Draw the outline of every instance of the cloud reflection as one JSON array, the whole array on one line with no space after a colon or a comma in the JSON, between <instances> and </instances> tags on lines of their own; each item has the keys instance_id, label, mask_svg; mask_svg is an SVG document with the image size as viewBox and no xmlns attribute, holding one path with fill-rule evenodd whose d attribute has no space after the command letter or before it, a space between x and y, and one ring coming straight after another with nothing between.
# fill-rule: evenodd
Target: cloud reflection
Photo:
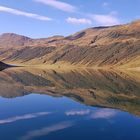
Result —
<instances>
[{"instance_id":1,"label":"cloud reflection","mask_svg":"<svg viewBox=\"0 0 140 140\"><path fill-rule=\"evenodd\" d=\"M24 114L26 115L12 117L11 118L3 119L0 120L0 124L12 123L13 122L21 120L25 120L39 117L40 116L44 116L50 114L50 112L38 112L39 113Z\"/></svg>"},{"instance_id":2,"label":"cloud reflection","mask_svg":"<svg viewBox=\"0 0 140 140\"><path fill-rule=\"evenodd\" d=\"M33 139L33 138L45 135L48 135L50 133L65 129L73 126L74 124L74 122L70 121L64 121L66 122L61 122L50 126L35 130L29 132L24 136L19 139L22 140L26 140Z\"/></svg>"},{"instance_id":3,"label":"cloud reflection","mask_svg":"<svg viewBox=\"0 0 140 140\"><path fill-rule=\"evenodd\" d=\"M81 116L90 114L91 111L88 109L84 110L74 110L65 112L66 115L69 116L77 116L75 115L79 116L77 115Z\"/></svg>"},{"instance_id":4,"label":"cloud reflection","mask_svg":"<svg viewBox=\"0 0 140 140\"><path fill-rule=\"evenodd\" d=\"M91 118L96 119L108 119L114 117L117 113L117 111L113 109L100 109L96 111L97 112L92 113Z\"/></svg>"}]
</instances>

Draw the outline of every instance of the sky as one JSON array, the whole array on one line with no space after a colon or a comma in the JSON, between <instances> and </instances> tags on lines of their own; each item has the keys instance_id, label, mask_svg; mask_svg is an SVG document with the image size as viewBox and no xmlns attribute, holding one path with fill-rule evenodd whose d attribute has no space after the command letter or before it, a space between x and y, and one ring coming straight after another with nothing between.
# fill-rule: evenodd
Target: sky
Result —
<instances>
[{"instance_id":1,"label":"sky","mask_svg":"<svg viewBox=\"0 0 140 140\"><path fill-rule=\"evenodd\" d=\"M34 38L42 38L57 35L62 35L66 36L87 28L99 26L109 26L127 23L140 18L140 0L0 0L0 34L5 33L14 33L23 35Z\"/></svg>"}]
</instances>

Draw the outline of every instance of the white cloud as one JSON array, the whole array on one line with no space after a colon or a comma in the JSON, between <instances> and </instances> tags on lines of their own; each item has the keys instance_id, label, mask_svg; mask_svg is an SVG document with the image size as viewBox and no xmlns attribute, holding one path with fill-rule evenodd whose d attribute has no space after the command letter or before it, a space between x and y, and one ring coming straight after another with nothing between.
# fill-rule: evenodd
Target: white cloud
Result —
<instances>
[{"instance_id":1,"label":"white cloud","mask_svg":"<svg viewBox=\"0 0 140 140\"><path fill-rule=\"evenodd\" d=\"M105 2L101 5L104 7L110 6L109 5L109 3L107 2Z\"/></svg>"},{"instance_id":2,"label":"white cloud","mask_svg":"<svg viewBox=\"0 0 140 140\"><path fill-rule=\"evenodd\" d=\"M40 116L42 116L50 114L49 112L37 112L39 113L26 114L21 116L17 116L5 119L1 119L0 122L0 124L12 123L13 122L21 120L25 120L39 117Z\"/></svg>"},{"instance_id":3,"label":"white cloud","mask_svg":"<svg viewBox=\"0 0 140 140\"><path fill-rule=\"evenodd\" d=\"M88 16L94 21L92 22L94 22L98 24L99 25L106 26L110 26L120 24L120 20L118 19L116 15L118 14L115 13L114 15L114 12L111 12L111 13L107 15L97 14L92 14Z\"/></svg>"},{"instance_id":4,"label":"white cloud","mask_svg":"<svg viewBox=\"0 0 140 140\"><path fill-rule=\"evenodd\" d=\"M87 110L77 110L67 111L65 114L68 116L75 116L79 115L80 116L87 115L91 112L88 108Z\"/></svg>"},{"instance_id":5,"label":"white cloud","mask_svg":"<svg viewBox=\"0 0 140 140\"><path fill-rule=\"evenodd\" d=\"M69 17L65 20L69 23L74 24L92 24L92 21L88 19L84 18L77 18Z\"/></svg>"},{"instance_id":6,"label":"white cloud","mask_svg":"<svg viewBox=\"0 0 140 140\"><path fill-rule=\"evenodd\" d=\"M78 9L74 6L68 3L59 1L57 0L34 0L34 1L47 5L55 8L66 12L76 12L77 10Z\"/></svg>"},{"instance_id":7,"label":"white cloud","mask_svg":"<svg viewBox=\"0 0 140 140\"><path fill-rule=\"evenodd\" d=\"M4 12L16 15L23 16L36 19L45 21L49 21L53 19L50 18L45 16L43 16L36 14L26 12L15 9L10 8L2 6L0 6L0 12Z\"/></svg>"},{"instance_id":8,"label":"white cloud","mask_svg":"<svg viewBox=\"0 0 140 140\"><path fill-rule=\"evenodd\" d=\"M98 110L90 116L92 117L90 118L97 119L108 119L114 117L117 113L115 110L111 109L100 109Z\"/></svg>"},{"instance_id":9,"label":"white cloud","mask_svg":"<svg viewBox=\"0 0 140 140\"><path fill-rule=\"evenodd\" d=\"M45 127L41 129L35 130L29 132L24 136L21 138L19 139L23 140L26 140L33 139L33 138L45 135L48 135L50 133L65 129L73 126L75 124L73 122L69 121L64 121L66 122L61 122L57 124L51 126Z\"/></svg>"}]
</instances>

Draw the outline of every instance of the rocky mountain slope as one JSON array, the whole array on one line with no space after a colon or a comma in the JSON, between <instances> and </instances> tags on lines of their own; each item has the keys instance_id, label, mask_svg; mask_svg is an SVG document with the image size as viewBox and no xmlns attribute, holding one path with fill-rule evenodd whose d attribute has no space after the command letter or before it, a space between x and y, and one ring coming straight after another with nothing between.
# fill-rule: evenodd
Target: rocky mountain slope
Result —
<instances>
[{"instance_id":1,"label":"rocky mountain slope","mask_svg":"<svg viewBox=\"0 0 140 140\"><path fill-rule=\"evenodd\" d=\"M12 33L5 33L1 35L0 36L0 47L9 48L19 46L24 46L26 43L31 41L31 39L27 37L19 35Z\"/></svg>"},{"instance_id":2,"label":"rocky mountain slope","mask_svg":"<svg viewBox=\"0 0 140 140\"><path fill-rule=\"evenodd\" d=\"M26 37L13 34L5 34L0 36L0 60L6 62L10 63L27 64L55 64L60 65L64 64L71 65L93 67L117 66L126 67L140 67L140 19L129 24L115 26L109 27L102 27L90 28L82 31L70 36L66 37L60 36L56 36L44 39L31 39Z\"/></svg>"}]
</instances>

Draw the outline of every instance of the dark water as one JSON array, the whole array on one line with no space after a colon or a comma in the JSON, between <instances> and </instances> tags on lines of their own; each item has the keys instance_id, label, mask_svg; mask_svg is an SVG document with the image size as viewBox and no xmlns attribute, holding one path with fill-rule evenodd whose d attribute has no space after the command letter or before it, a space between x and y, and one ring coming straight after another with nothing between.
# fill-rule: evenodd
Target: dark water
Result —
<instances>
[{"instance_id":1,"label":"dark water","mask_svg":"<svg viewBox=\"0 0 140 140\"><path fill-rule=\"evenodd\" d=\"M80 70L60 71L49 70L13 69L7 69L0 72L0 140L66 140L77 139L86 140L84 139L93 140L140 140L140 77L138 72L125 73L121 72L107 71Z\"/></svg>"}]
</instances>

